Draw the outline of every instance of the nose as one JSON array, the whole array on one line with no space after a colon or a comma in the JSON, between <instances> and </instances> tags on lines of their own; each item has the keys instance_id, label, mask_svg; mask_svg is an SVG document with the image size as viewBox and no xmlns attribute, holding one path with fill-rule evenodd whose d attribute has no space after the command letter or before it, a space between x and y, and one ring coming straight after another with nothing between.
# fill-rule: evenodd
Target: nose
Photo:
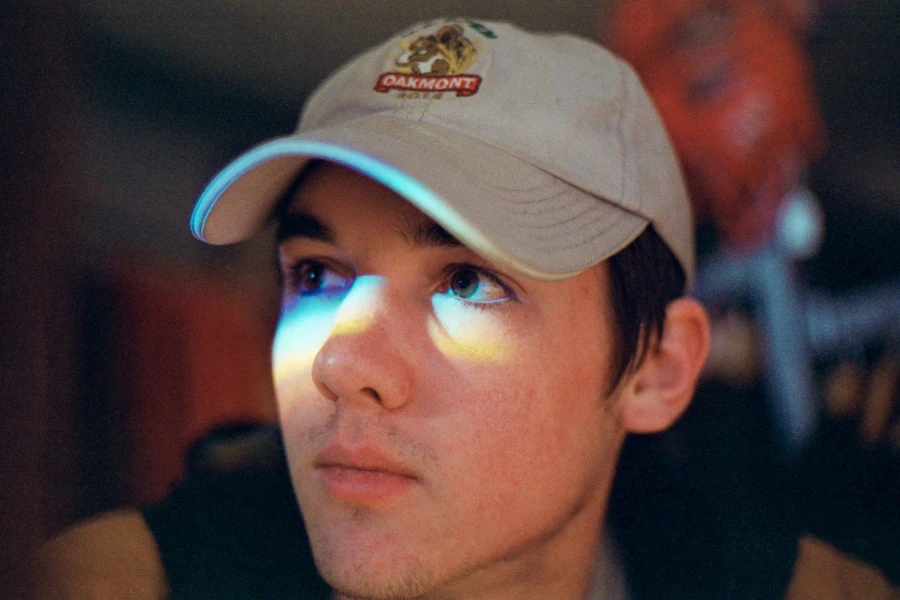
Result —
<instances>
[{"instance_id":1,"label":"nose","mask_svg":"<svg viewBox=\"0 0 900 600\"><path fill-rule=\"evenodd\" d=\"M409 351L410 318L402 303L390 298L383 280L359 277L338 310L333 327L314 359L311 373L313 381L320 393L331 400L358 403L394 410L409 402L414 380Z\"/></svg>"}]
</instances>

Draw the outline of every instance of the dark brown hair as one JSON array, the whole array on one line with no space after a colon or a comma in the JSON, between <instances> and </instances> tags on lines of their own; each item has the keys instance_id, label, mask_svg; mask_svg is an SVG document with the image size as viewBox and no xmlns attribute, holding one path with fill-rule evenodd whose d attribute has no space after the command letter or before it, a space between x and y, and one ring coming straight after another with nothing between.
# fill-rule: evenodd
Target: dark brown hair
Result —
<instances>
[{"instance_id":1,"label":"dark brown hair","mask_svg":"<svg viewBox=\"0 0 900 600\"><path fill-rule=\"evenodd\" d=\"M646 230L624 249L608 259L611 302L617 327L612 368L613 388L627 374L639 366L661 338L668 303L684 294L685 274L674 255L650 225Z\"/></svg>"}]
</instances>

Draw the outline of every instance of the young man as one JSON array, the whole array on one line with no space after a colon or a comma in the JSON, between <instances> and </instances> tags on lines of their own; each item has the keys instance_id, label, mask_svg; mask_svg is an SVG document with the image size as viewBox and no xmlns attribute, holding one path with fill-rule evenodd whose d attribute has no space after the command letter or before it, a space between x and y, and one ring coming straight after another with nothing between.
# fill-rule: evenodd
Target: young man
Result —
<instances>
[{"instance_id":1,"label":"young man","mask_svg":"<svg viewBox=\"0 0 900 600\"><path fill-rule=\"evenodd\" d=\"M106 516L69 532L51 545L44 579L78 597L183 598L293 597L380 598L603 598L623 592L609 584L610 562L601 542L608 498L619 450L627 433L661 431L677 419L689 402L709 344L706 315L696 301L684 296L693 275L692 224L678 164L651 103L630 68L598 46L569 36L531 35L506 24L460 19L417 25L351 62L327 80L306 105L298 132L255 148L227 167L200 196L191 222L195 236L214 244L246 240L275 218L283 289L282 314L273 345L273 365L283 441L295 500L265 474L214 482L189 482L162 508Z\"/></svg>"}]
</instances>

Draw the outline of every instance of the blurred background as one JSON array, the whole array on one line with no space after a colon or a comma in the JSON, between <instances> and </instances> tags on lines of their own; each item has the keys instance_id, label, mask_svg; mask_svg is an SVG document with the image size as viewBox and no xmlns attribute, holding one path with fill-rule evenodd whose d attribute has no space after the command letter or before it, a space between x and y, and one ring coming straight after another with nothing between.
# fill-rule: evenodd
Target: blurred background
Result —
<instances>
[{"instance_id":1,"label":"blurred background","mask_svg":"<svg viewBox=\"0 0 900 600\"><path fill-rule=\"evenodd\" d=\"M274 407L269 380L268 345L277 312L272 250L268 239L226 248L209 248L192 239L186 226L193 202L209 178L229 159L258 141L293 130L302 101L325 75L351 56L415 21L450 13L508 20L534 30L563 30L594 38L610 35L616 5L594 0L507 0L489 3L464 1L288 2L277 0L183 1L87 0L64 2L10 0L0 5L0 162L3 203L0 224L0 595L21 585L18 566L32 545L75 519L123 504L155 502L185 473L185 453L215 425L274 421ZM900 429L896 425L897 284L900 266L900 5L894 0L795 2L794 38L807 63L826 139L801 174L800 218L771 224L784 251L786 233L799 228L800 248L765 258L772 244L724 244L714 216L697 238L707 269L697 292L716 315L717 350L697 402L681 428L659 443L657 453L687 479L708 479L709 510L729 512L752 488L756 505L806 503L817 518L787 512L800 528L816 528L897 575L898 472ZM784 397L810 399L812 416L805 418L779 406ZM770 295L758 293L762 280L785 283ZM798 482L798 472L816 474Z\"/></svg>"}]
</instances>

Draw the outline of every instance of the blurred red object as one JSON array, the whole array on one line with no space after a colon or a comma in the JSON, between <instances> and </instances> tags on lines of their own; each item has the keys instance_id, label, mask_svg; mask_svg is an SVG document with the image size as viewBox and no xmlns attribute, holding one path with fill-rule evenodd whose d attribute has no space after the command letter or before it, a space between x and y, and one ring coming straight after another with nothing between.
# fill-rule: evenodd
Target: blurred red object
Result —
<instances>
[{"instance_id":1,"label":"blurred red object","mask_svg":"<svg viewBox=\"0 0 900 600\"><path fill-rule=\"evenodd\" d=\"M186 474L186 456L189 448L216 426L235 423L274 423L277 419L269 358L273 311L246 290L205 274L179 270L141 260L126 262L112 274L106 285L115 299L113 375L116 404L123 413L123 475L127 502L142 505L161 501Z\"/></svg>"},{"instance_id":2,"label":"blurred red object","mask_svg":"<svg viewBox=\"0 0 900 600\"><path fill-rule=\"evenodd\" d=\"M805 169L825 151L825 130L804 49L796 36L796 23L785 17L785 12L759 0L619 0L601 29L606 32L603 41L634 66L657 105L681 159L699 223L712 221L726 245L748 252L766 243L772 235L778 210L784 198L798 184Z\"/></svg>"}]
</instances>

